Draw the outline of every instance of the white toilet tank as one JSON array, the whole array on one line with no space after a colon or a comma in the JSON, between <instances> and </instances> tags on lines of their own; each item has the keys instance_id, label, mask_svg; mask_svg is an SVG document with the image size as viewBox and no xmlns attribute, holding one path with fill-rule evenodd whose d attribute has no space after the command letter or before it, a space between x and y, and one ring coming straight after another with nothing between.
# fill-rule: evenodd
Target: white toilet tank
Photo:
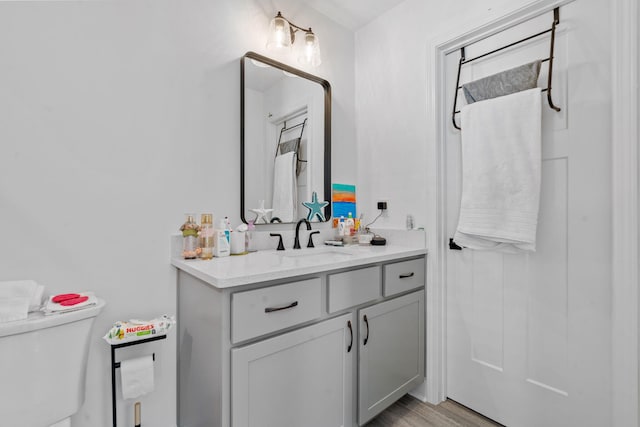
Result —
<instances>
[{"instance_id":1,"label":"white toilet tank","mask_svg":"<svg viewBox=\"0 0 640 427\"><path fill-rule=\"evenodd\" d=\"M71 312L46 316L41 313L30 313L27 320L4 323L0 323L0 426L25 427L46 427L62 421L78 411L84 402L87 361L93 322L104 306L104 301L98 300L98 305Z\"/></svg>"}]
</instances>

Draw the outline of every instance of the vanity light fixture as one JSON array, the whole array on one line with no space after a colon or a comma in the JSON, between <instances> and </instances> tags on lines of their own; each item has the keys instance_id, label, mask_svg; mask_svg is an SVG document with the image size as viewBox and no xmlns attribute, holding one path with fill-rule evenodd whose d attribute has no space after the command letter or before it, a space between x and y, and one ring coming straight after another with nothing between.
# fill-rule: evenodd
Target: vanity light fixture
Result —
<instances>
[{"instance_id":1,"label":"vanity light fixture","mask_svg":"<svg viewBox=\"0 0 640 427\"><path fill-rule=\"evenodd\" d=\"M307 64L316 67L321 64L321 58L318 37L313 32L311 28L305 29L293 23L282 16L281 12L278 12L276 16L271 20L268 39L266 47L270 50L294 47L297 53L298 61L303 64ZM303 31L302 43L294 45L295 39L295 33L299 31Z\"/></svg>"}]
</instances>

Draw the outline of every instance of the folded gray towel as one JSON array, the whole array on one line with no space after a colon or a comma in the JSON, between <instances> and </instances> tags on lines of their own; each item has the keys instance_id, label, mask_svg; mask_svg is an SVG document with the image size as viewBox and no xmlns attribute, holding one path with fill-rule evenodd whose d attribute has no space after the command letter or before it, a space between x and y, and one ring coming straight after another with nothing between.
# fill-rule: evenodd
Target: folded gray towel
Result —
<instances>
[{"instance_id":1,"label":"folded gray towel","mask_svg":"<svg viewBox=\"0 0 640 427\"><path fill-rule=\"evenodd\" d=\"M534 88L536 87L542 61L538 60L533 62L480 79L463 85L463 91L468 104L483 100L490 99Z\"/></svg>"},{"instance_id":2,"label":"folded gray towel","mask_svg":"<svg viewBox=\"0 0 640 427\"><path fill-rule=\"evenodd\" d=\"M300 158L300 146L302 143L301 138L296 138L291 140L283 142L279 144L279 155L285 154L289 152L295 152L297 156L297 160L296 171L296 176L300 175L302 168L301 162L305 162Z\"/></svg>"},{"instance_id":3,"label":"folded gray towel","mask_svg":"<svg viewBox=\"0 0 640 427\"><path fill-rule=\"evenodd\" d=\"M292 151L296 151L299 149L300 139L301 138L296 138L291 140L279 143L279 154L284 154Z\"/></svg>"}]
</instances>

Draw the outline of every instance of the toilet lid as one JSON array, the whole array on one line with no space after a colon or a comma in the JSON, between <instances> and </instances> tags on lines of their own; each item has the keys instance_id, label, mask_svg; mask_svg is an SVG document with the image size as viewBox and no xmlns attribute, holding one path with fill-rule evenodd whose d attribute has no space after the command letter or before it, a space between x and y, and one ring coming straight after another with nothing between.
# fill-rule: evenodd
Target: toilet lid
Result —
<instances>
[{"instance_id":1,"label":"toilet lid","mask_svg":"<svg viewBox=\"0 0 640 427\"><path fill-rule=\"evenodd\" d=\"M45 316L42 312L35 312L29 313L28 319L3 323L0 323L0 337L18 334L40 329L48 328L97 316L106 304L104 300L98 298L97 304L92 306L75 311Z\"/></svg>"}]
</instances>

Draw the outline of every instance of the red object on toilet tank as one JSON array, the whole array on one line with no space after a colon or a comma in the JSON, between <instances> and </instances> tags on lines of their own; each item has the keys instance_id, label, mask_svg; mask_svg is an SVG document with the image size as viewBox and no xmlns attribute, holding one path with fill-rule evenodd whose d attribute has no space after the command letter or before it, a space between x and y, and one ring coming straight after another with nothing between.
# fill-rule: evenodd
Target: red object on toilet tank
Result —
<instances>
[{"instance_id":1,"label":"red object on toilet tank","mask_svg":"<svg viewBox=\"0 0 640 427\"><path fill-rule=\"evenodd\" d=\"M60 302L59 304L63 306L72 306L84 302L88 300L88 296L78 296L78 297L67 299Z\"/></svg>"},{"instance_id":2,"label":"red object on toilet tank","mask_svg":"<svg viewBox=\"0 0 640 427\"><path fill-rule=\"evenodd\" d=\"M52 302L57 303L61 303L62 301L69 300L71 299L80 297L82 295L75 293L69 293L67 294L61 294L57 295L52 298Z\"/></svg>"}]
</instances>

